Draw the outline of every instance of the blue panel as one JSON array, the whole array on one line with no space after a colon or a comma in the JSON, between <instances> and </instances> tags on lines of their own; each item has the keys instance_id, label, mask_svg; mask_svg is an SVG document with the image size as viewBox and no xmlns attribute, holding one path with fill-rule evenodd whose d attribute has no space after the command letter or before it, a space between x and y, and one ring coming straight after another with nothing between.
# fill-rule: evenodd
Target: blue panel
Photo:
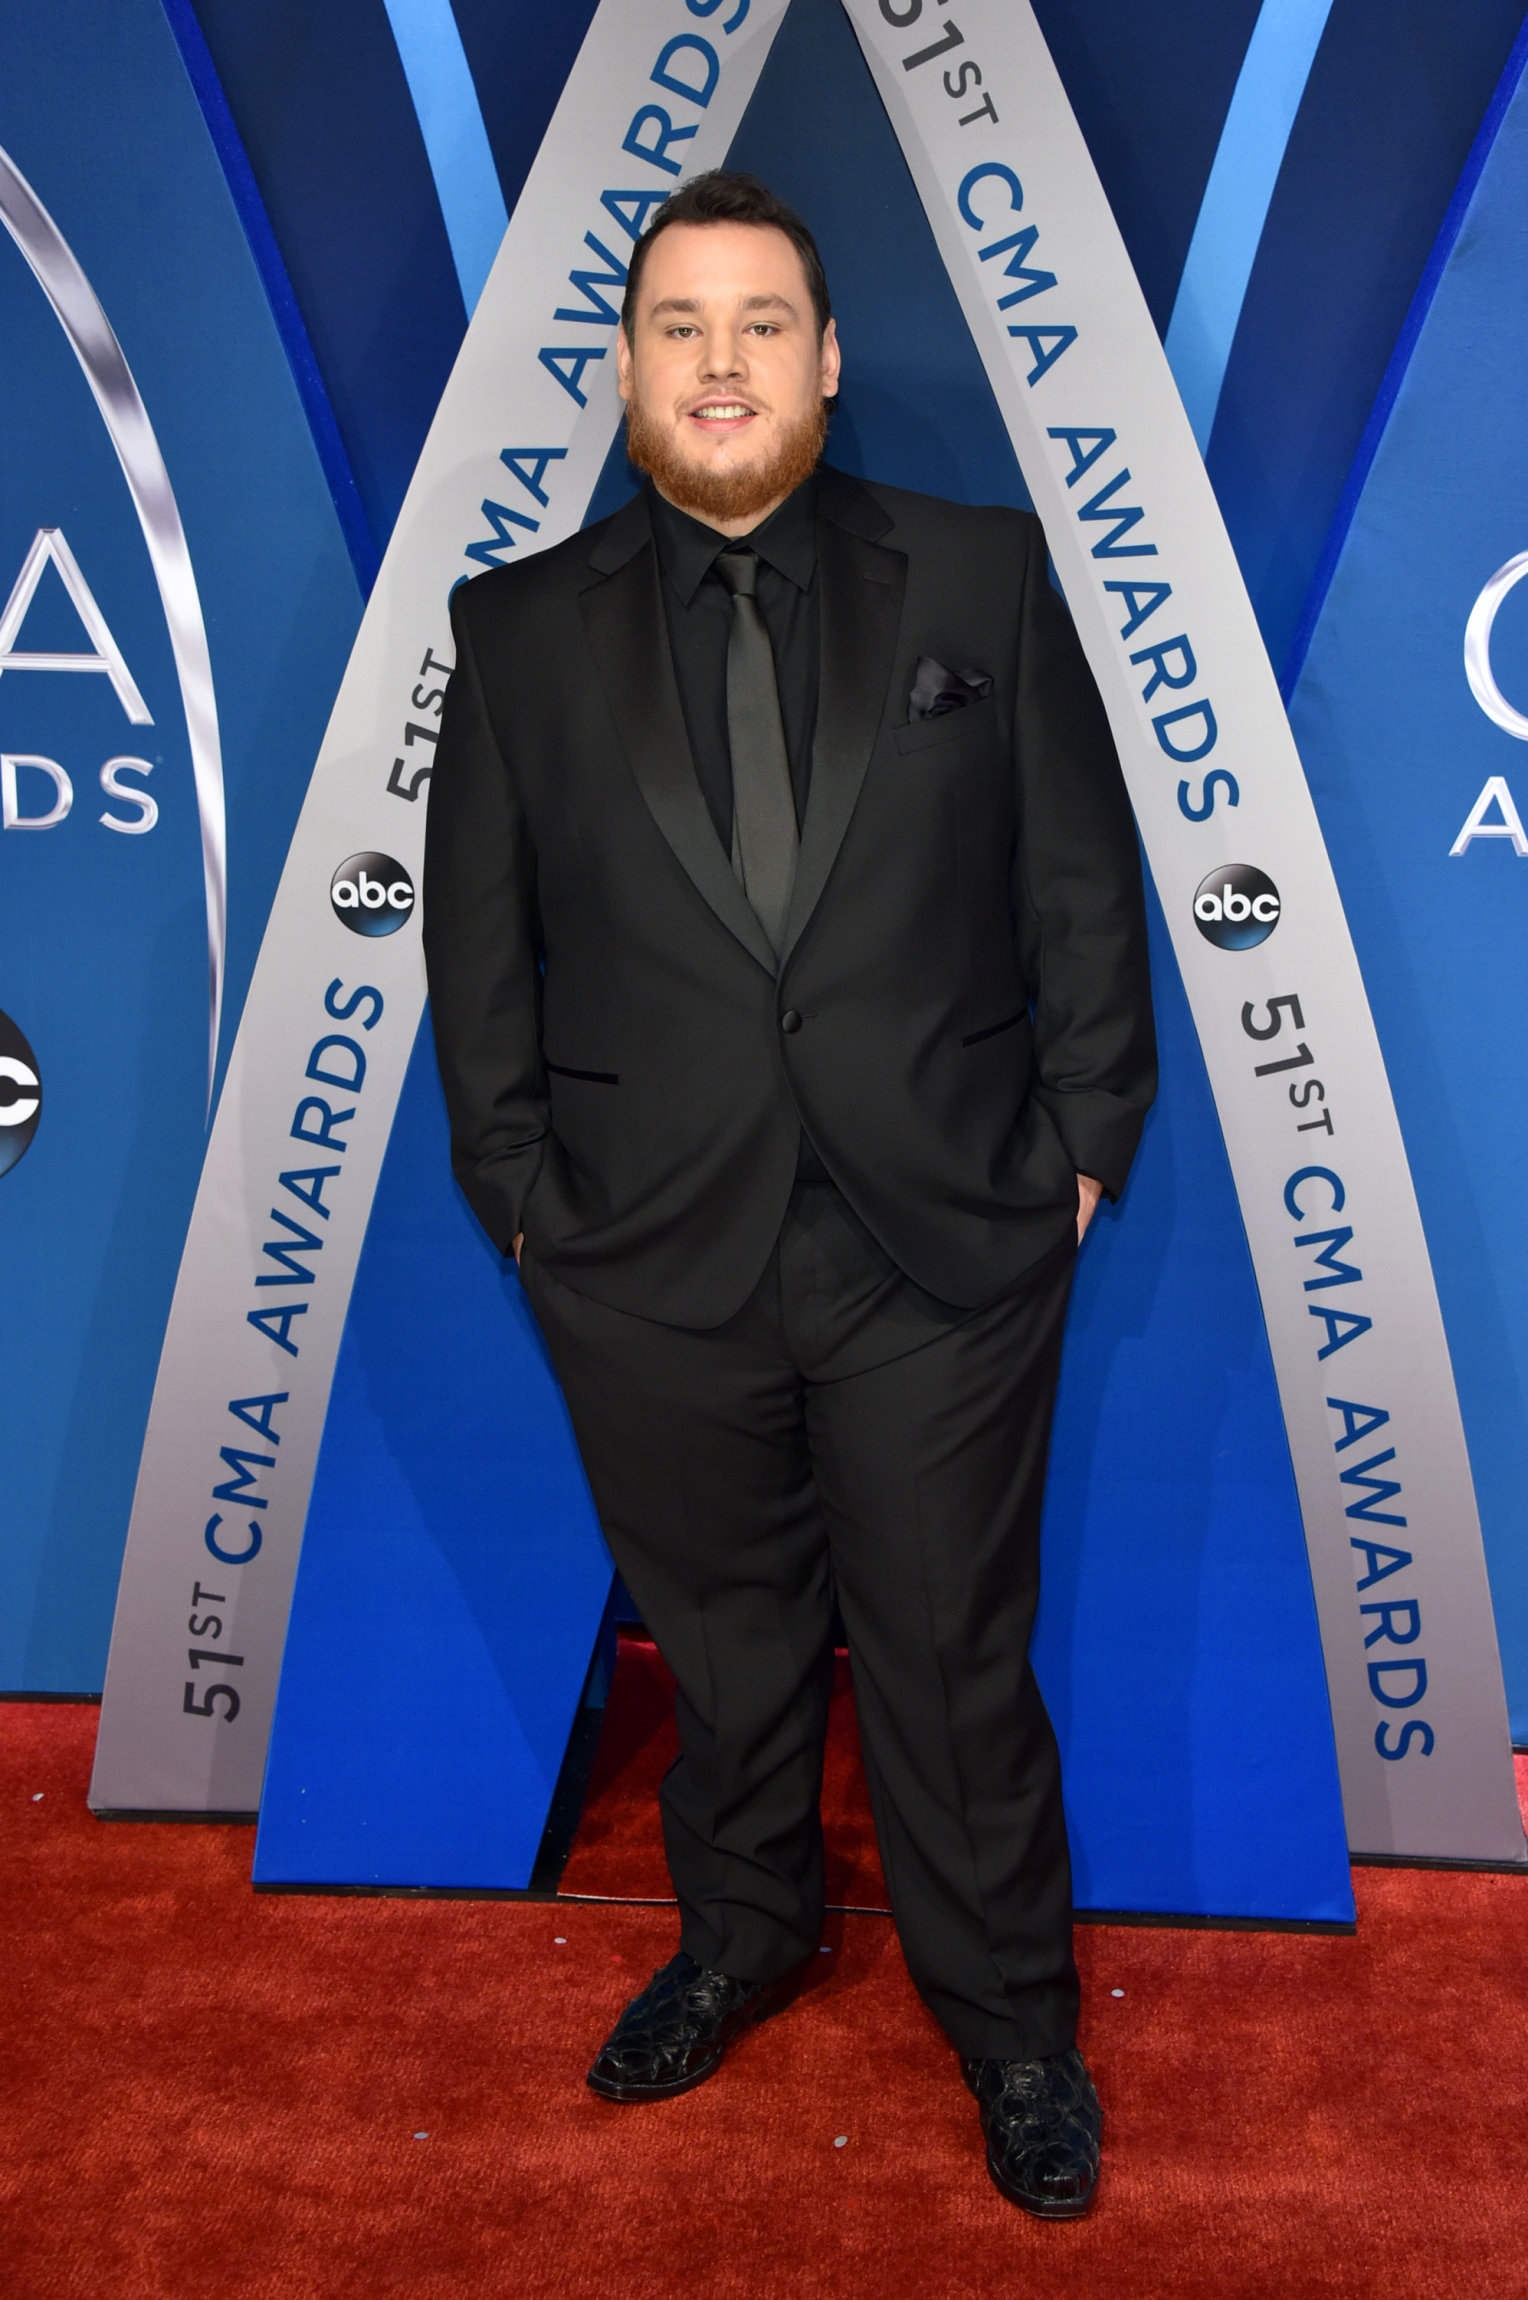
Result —
<instances>
[{"instance_id":1,"label":"blue panel","mask_svg":"<svg viewBox=\"0 0 1528 2300\"><path fill-rule=\"evenodd\" d=\"M1457 858L1449 852L1489 777L1503 776L1520 813L1528 817L1528 775L1521 746L1477 708L1463 674L1464 625L1487 578L1528 546L1528 450L1523 423L1523 378L1528 362L1528 97L1517 77L1528 40L1512 66L1513 94L1396 393L1294 696L1292 718L1356 940L1398 1106L1436 1272L1479 1496L1514 1731L1528 1740L1528 1513L1522 1470L1528 1420L1528 1201L1523 1184L1523 1145L1528 1126L1523 1017L1528 1007L1528 863L1504 837L1475 841ZM1528 592L1510 592L1497 620L1491 655L1498 684L1520 709L1528 704Z\"/></svg>"},{"instance_id":2,"label":"blue panel","mask_svg":"<svg viewBox=\"0 0 1528 2300\"><path fill-rule=\"evenodd\" d=\"M507 216L476 88L449 0L384 0L426 150L466 309L473 312L504 235Z\"/></svg>"},{"instance_id":3,"label":"blue panel","mask_svg":"<svg viewBox=\"0 0 1528 2300\"><path fill-rule=\"evenodd\" d=\"M521 1887L528 1881L612 1576L555 1383L515 1275L483 1238L450 1179L447 1130L426 1017L404 1087L354 1292L305 1534L267 1769L254 1871L255 1882Z\"/></svg>"},{"instance_id":4,"label":"blue panel","mask_svg":"<svg viewBox=\"0 0 1528 2300\"><path fill-rule=\"evenodd\" d=\"M559 0L555 9L546 8L543 0L452 0L454 14L476 87L505 205L511 213L594 12L595 0Z\"/></svg>"},{"instance_id":5,"label":"blue panel","mask_svg":"<svg viewBox=\"0 0 1528 2300\"><path fill-rule=\"evenodd\" d=\"M1522 0L1472 0L1465 8L1371 0L1335 0L1269 214L1223 390L1207 464L1277 672L1282 669L1368 412L1468 151L1523 17Z\"/></svg>"},{"instance_id":6,"label":"blue panel","mask_svg":"<svg viewBox=\"0 0 1528 2300\"><path fill-rule=\"evenodd\" d=\"M464 331L466 315L418 121L382 0L259 0L196 0L197 14L301 308L379 554L386 542Z\"/></svg>"},{"instance_id":7,"label":"blue panel","mask_svg":"<svg viewBox=\"0 0 1528 2300\"><path fill-rule=\"evenodd\" d=\"M8 592L38 527L62 528L154 718L131 725L104 678L8 672L0 684L0 750L52 757L74 781L73 812L53 830L0 832L0 1003L30 1038L44 1075L45 1115L31 1151L0 1182L0 1461L0 1686L43 1691L99 1689L139 1447L205 1135L207 960L197 814L178 685L151 568L118 464L79 369L31 274L7 236L0 240L0 430L0 597ZM137 379L181 509L210 641L227 788L230 918L223 1046L230 1042L297 810L356 624L359 599L327 488L243 233L158 0L60 0L52 9L7 11L5 145L51 211L94 285ZM108 831L98 774L117 753L145 757L160 820L146 836ZM22 632L22 647L87 644L56 575L48 573ZM23 770L23 803L35 814L46 787L36 770Z\"/></svg>"},{"instance_id":8,"label":"blue panel","mask_svg":"<svg viewBox=\"0 0 1528 2300\"><path fill-rule=\"evenodd\" d=\"M269 281L279 315L289 298L301 322L293 354L298 370L311 355L325 402L316 422L336 422L346 467L333 475L343 511L349 488L357 487L367 530L358 561L372 568L385 544L465 327L466 314L427 152L384 0L330 0L318 11L291 0L165 0L178 24L194 6L219 82L208 116L226 104L240 141L230 175L248 170L263 207L251 237L270 235L282 275ZM512 210L590 19L595 0L566 0L552 12L530 0L451 0L505 206Z\"/></svg>"},{"instance_id":9,"label":"blue panel","mask_svg":"<svg viewBox=\"0 0 1528 2300\"><path fill-rule=\"evenodd\" d=\"M191 0L163 0L165 11L222 166L281 335L361 587L368 595L378 566L378 553L303 314L295 296L262 196Z\"/></svg>"},{"instance_id":10,"label":"blue panel","mask_svg":"<svg viewBox=\"0 0 1528 2300\"><path fill-rule=\"evenodd\" d=\"M1036 13L1160 333L1165 333L1228 109L1260 7L1260 0L1161 0L1147 8L1137 0L1034 0Z\"/></svg>"},{"instance_id":11,"label":"blue panel","mask_svg":"<svg viewBox=\"0 0 1528 2300\"><path fill-rule=\"evenodd\" d=\"M1152 899L1152 948L1162 1085L1123 1204L1099 1209L1079 1264L1053 1442L1036 1665L1061 1740L1079 1906L1347 1920L1353 1908L1319 1636L1284 1431L1251 1266L1198 1042L1160 911Z\"/></svg>"},{"instance_id":12,"label":"blue panel","mask_svg":"<svg viewBox=\"0 0 1528 2300\"><path fill-rule=\"evenodd\" d=\"M1245 293L1293 124L1331 7L1331 0L1265 0L1246 54L1206 188L1166 337L1166 350L1198 444L1207 445Z\"/></svg>"}]
</instances>

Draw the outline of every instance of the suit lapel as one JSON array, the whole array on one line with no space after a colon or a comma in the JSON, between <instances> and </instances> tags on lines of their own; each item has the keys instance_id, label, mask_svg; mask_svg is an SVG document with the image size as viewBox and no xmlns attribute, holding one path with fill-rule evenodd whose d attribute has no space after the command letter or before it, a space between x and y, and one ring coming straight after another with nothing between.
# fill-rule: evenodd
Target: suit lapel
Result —
<instances>
[{"instance_id":1,"label":"suit lapel","mask_svg":"<svg viewBox=\"0 0 1528 2300\"><path fill-rule=\"evenodd\" d=\"M905 555L877 544L871 537L891 524L869 494L839 474L824 472L824 514L818 529L822 624L819 700L809 797L791 906L786 925L782 966L806 927L824 891L859 796L880 723L893 670L907 569ZM854 528L839 522L852 517Z\"/></svg>"},{"instance_id":2,"label":"suit lapel","mask_svg":"<svg viewBox=\"0 0 1528 2300\"><path fill-rule=\"evenodd\" d=\"M605 578L581 594L580 605L598 671L636 781L658 829L701 896L724 925L772 976L777 970L774 954L721 846L694 767L672 663L655 550L644 503L639 499L607 527L590 562Z\"/></svg>"}]
</instances>

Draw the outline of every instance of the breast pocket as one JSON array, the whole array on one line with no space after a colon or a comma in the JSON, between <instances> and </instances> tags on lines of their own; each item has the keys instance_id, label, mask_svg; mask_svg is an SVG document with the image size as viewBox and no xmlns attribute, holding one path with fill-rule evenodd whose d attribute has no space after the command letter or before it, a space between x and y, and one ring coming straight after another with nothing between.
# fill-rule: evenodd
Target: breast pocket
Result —
<instances>
[{"instance_id":1,"label":"breast pocket","mask_svg":"<svg viewBox=\"0 0 1528 2300\"><path fill-rule=\"evenodd\" d=\"M996 698L989 696L940 716L916 721L892 730L897 749L904 755L913 755L961 741L971 742L990 737L996 725Z\"/></svg>"}]
</instances>

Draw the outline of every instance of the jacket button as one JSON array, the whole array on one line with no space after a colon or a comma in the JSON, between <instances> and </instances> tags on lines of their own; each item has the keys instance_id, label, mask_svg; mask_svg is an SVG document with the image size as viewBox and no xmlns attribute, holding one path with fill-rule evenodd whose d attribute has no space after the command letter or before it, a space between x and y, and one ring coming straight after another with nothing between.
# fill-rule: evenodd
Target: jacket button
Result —
<instances>
[{"instance_id":1,"label":"jacket button","mask_svg":"<svg viewBox=\"0 0 1528 2300\"><path fill-rule=\"evenodd\" d=\"M802 1026L802 1016L796 1009L788 1009L780 1016L780 1027L783 1033L790 1035L799 1031Z\"/></svg>"}]
</instances>

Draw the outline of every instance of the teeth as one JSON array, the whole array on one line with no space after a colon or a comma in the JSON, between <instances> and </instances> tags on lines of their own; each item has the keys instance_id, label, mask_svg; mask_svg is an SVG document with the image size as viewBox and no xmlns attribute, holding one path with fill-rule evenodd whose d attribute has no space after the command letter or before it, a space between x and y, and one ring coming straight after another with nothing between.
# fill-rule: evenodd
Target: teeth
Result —
<instances>
[{"instance_id":1,"label":"teeth","mask_svg":"<svg viewBox=\"0 0 1528 2300\"><path fill-rule=\"evenodd\" d=\"M753 413L752 410L740 404L706 406L693 411L701 420L730 420Z\"/></svg>"}]
</instances>

